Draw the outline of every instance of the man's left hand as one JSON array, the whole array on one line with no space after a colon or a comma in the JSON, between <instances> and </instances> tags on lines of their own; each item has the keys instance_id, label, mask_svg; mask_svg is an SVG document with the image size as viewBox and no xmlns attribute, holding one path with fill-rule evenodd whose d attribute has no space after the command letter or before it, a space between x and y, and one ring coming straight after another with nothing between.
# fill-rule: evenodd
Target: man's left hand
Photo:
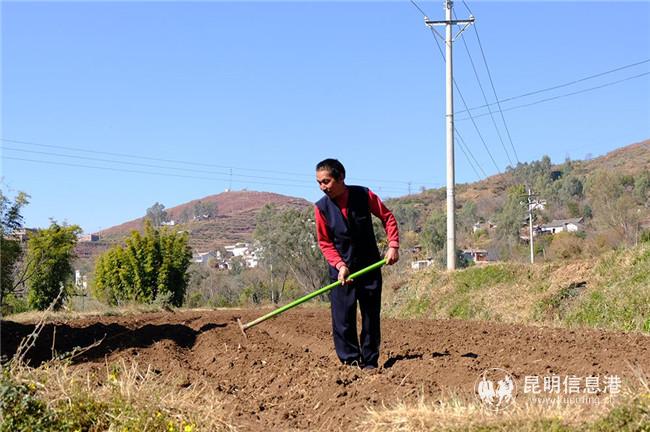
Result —
<instances>
[{"instance_id":1,"label":"man's left hand","mask_svg":"<svg viewBox=\"0 0 650 432\"><path fill-rule=\"evenodd\" d=\"M399 253L398 248L393 247L389 247L388 251L387 251L385 256L386 264L391 265L395 263L399 260Z\"/></svg>"}]
</instances>

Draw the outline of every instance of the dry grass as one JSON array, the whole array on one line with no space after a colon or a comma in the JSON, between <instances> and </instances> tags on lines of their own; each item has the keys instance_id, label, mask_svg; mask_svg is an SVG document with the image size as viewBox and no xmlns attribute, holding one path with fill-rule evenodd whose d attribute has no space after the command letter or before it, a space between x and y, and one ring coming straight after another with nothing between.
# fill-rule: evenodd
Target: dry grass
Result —
<instances>
[{"instance_id":1,"label":"dry grass","mask_svg":"<svg viewBox=\"0 0 650 432\"><path fill-rule=\"evenodd\" d=\"M132 304L119 307L113 307L104 305L93 310L85 311L59 310L61 311L29 311L11 315L5 318L15 322L24 323L32 323L42 321L46 323L50 322L74 320L88 318L106 316L127 316L159 312L166 310L162 307L157 305Z\"/></svg>"},{"instance_id":2,"label":"dry grass","mask_svg":"<svg viewBox=\"0 0 650 432\"><path fill-rule=\"evenodd\" d=\"M422 395L417 404L398 403L392 406L384 406L378 409L368 408L367 416L360 424L357 429L362 431L375 432L458 431L516 431L544 432L548 430L563 431L594 431L598 430L645 431L650 430L650 389L648 377L638 370L634 373L638 379L636 383L624 389L615 397L598 399L598 401L566 403L566 399L549 399L544 403L528 398L519 397L515 404L500 412L491 411L475 400L468 401L452 394L436 400L428 401Z\"/></svg>"},{"instance_id":3,"label":"dry grass","mask_svg":"<svg viewBox=\"0 0 650 432\"><path fill-rule=\"evenodd\" d=\"M455 318L566 327L575 324L623 330L649 331L650 321L644 313L647 305L649 274L644 266L648 255L648 246L643 244L631 249L612 252L597 259L576 259L563 263L546 263L534 266L514 263L497 263L481 266L476 266L450 273L435 268L398 275L388 274L386 280L387 289L383 298L383 311L386 315L401 318L431 318L440 319ZM624 288L629 291L629 295L617 296ZM600 295L604 301L599 302L593 299L594 295ZM607 308L615 306L616 310L609 312ZM623 312L628 312L628 316L623 316Z\"/></svg>"},{"instance_id":4,"label":"dry grass","mask_svg":"<svg viewBox=\"0 0 650 432\"><path fill-rule=\"evenodd\" d=\"M109 424L109 430L158 430L162 422L167 430L190 432L199 431L226 431L236 430L225 418L219 397L207 382L178 382L178 378L156 372L150 367L122 360L114 364L108 364L100 371L76 367L72 367L64 361L51 361L37 368L32 368L14 363L8 365L8 372L14 382L26 385L35 391L36 396L55 412L66 412L66 416L75 411L74 406L83 401L86 410L90 404L106 412L102 421Z\"/></svg>"}]
</instances>

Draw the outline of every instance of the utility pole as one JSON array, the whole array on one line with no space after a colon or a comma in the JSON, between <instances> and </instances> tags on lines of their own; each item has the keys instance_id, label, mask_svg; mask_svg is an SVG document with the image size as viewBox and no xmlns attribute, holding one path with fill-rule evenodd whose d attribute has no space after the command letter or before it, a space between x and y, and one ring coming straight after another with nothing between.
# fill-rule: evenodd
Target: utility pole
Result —
<instances>
[{"instance_id":1,"label":"utility pole","mask_svg":"<svg viewBox=\"0 0 650 432\"><path fill-rule=\"evenodd\" d=\"M446 0L444 4L445 10L445 21L431 21L425 15L425 24L435 32L441 38L443 37L432 28L435 26L445 26L445 36L444 38L446 49L445 61L446 65L446 154L447 176L446 195L447 193L447 270L455 270L456 266L455 218L455 192L454 147L454 123L453 100L453 78L452 45L454 41L468 26L474 22L474 17L472 16L467 20L452 20L453 0ZM457 34L453 37L452 25L464 25Z\"/></svg>"},{"instance_id":2,"label":"utility pole","mask_svg":"<svg viewBox=\"0 0 650 432\"><path fill-rule=\"evenodd\" d=\"M530 264L534 264L534 251L533 228L533 210L538 207L546 204L546 201L541 201L534 197L538 196L532 192L529 186L527 189L527 203L521 202L522 205L527 204L528 209L529 229L530 260Z\"/></svg>"}]
</instances>

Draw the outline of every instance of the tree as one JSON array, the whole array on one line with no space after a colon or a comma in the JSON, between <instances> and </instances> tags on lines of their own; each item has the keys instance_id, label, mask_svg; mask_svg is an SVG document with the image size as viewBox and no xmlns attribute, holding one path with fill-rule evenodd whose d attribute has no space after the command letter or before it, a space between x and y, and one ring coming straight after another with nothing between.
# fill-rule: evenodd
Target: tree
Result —
<instances>
[{"instance_id":1,"label":"tree","mask_svg":"<svg viewBox=\"0 0 650 432\"><path fill-rule=\"evenodd\" d=\"M30 275L28 282L28 301L31 306L42 311L54 303L54 309L59 309L67 297L68 293L66 286L73 274L72 261L74 257L74 249L78 236L81 232L81 228L76 225L60 225L53 220L49 228L39 231L29 239L27 250L27 270Z\"/></svg>"},{"instance_id":2,"label":"tree","mask_svg":"<svg viewBox=\"0 0 650 432\"><path fill-rule=\"evenodd\" d=\"M526 194L524 185L517 185L509 188L506 201L497 218L497 233L500 238L507 240L511 242L519 238L519 231L526 219L526 206L521 204Z\"/></svg>"},{"instance_id":3,"label":"tree","mask_svg":"<svg viewBox=\"0 0 650 432\"><path fill-rule=\"evenodd\" d=\"M640 214L637 210L637 206L632 192L628 191L626 187L630 180L618 175L603 170L598 172L590 178L587 187L587 193L591 203L594 224L602 229L609 229L618 235L620 239L630 244L634 243L635 238L637 234Z\"/></svg>"},{"instance_id":4,"label":"tree","mask_svg":"<svg viewBox=\"0 0 650 432\"><path fill-rule=\"evenodd\" d=\"M199 200L193 207L193 215L194 219L199 220L211 219L217 216L217 203L213 202L203 202Z\"/></svg>"},{"instance_id":5,"label":"tree","mask_svg":"<svg viewBox=\"0 0 650 432\"><path fill-rule=\"evenodd\" d=\"M147 209L145 219L151 221L154 227L160 227L163 222L167 222L169 218L167 213L163 204L156 202L153 206Z\"/></svg>"},{"instance_id":6,"label":"tree","mask_svg":"<svg viewBox=\"0 0 650 432\"><path fill-rule=\"evenodd\" d=\"M258 215L254 237L260 244L262 249L261 256L262 264L272 272L272 277L277 274L281 275L287 272L292 275L305 291L312 291L320 287L326 279L326 265L316 242L316 231L312 208L301 211L294 209L281 210L272 205L265 205Z\"/></svg>"},{"instance_id":7,"label":"tree","mask_svg":"<svg viewBox=\"0 0 650 432\"><path fill-rule=\"evenodd\" d=\"M422 234L422 242L428 253L431 257L444 250L446 246L446 215L441 212L435 211L430 214L425 223Z\"/></svg>"},{"instance_id":8,"label":"tree","mask_svg":"<svg viewBox=\"0 0 650 432\"><path fill-rule=\"evenodd\" d=\"M411 204L402 204L398 202L393 203L395 204L391 204L391 209L399 225L400 232L412 231L414 232L418 231L421 211L418 208Z\"/></svg>"},{"instance_id":9,"label":"tree","mask_svg":"<svg viewBox=\"0 0 650 432\"><path fill-rule=\"evenodd\" d=\"M5 194L0 191L0 269L0 307L4 305L6 294L12 293L16 287L16 283L14 275L17 264L22 254L22 249L20 241L11 237L14 232L22 227L23 218L21 214L22 208L28 204L29 195L23 192L19 192L12 202Z\"/></svg>"},{"instance_id":10,"label":"tree","mask_svg":"<svg viewBox=\"0 0 650 432\"><path fill-rule=\"evenodd\" d=\"M132 301L140 303L151 303L155 301L176 306L182 305L188 281L187 270L190 264L192 254L189 245L188 233L179 233L164 229L160 230L153 227L153 223L146 219L144 235L134 230L123 246L117 245L98 257L96 264L93 291L98 298L114 305L126 301Z\"/></svg>"},{"instance_id":11,"label":"tree","mask_svg":"<svg viewBox=\"0 0 650 432\"><path fill-rule=\"evenodd\" d=\"M497 223L497 240L493 244L499 251L501 256L512 256L519 239L519 232L526 220L526 213L527 209L525 205L520 204L525 198L526 194L524 185L515 185L508 189L506 201L503 207L497 215L496 221Z\"/></svg>"},{"instance_id":12,"label":"tree","mask_svg":"<svg viewBox=\"0 0 650 432\"><path fill-rule=\"evenodd\" d=\"M650 174L646 172L636 178L634 186L634 194L638 204L646 207L650 207Z\"/></svg>"}]
</instances>

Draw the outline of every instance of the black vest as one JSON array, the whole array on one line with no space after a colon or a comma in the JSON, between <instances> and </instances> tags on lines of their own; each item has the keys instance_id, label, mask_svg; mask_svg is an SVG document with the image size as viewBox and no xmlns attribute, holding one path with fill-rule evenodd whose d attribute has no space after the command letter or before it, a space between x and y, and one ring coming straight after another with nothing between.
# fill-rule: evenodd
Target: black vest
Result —
<instances>
[{"instance_id":1,"label":"black vest","mask_svg":"<svg viewBox=\"0 0 650 432\"><path fill-rule=\"evenodd\" d=\"M377 245L372 222L372 215L369 208L368 199L368 189L360 186L347 186L349 193L347 216L347 221L334 201L326 195L315 204L326 219L328 234L340 256L347 265L351 273L358 271L380 260L380 255ZM330 264L329 273L331 278L336 279L339 272Z\"/></svg>"}]
</instances>

